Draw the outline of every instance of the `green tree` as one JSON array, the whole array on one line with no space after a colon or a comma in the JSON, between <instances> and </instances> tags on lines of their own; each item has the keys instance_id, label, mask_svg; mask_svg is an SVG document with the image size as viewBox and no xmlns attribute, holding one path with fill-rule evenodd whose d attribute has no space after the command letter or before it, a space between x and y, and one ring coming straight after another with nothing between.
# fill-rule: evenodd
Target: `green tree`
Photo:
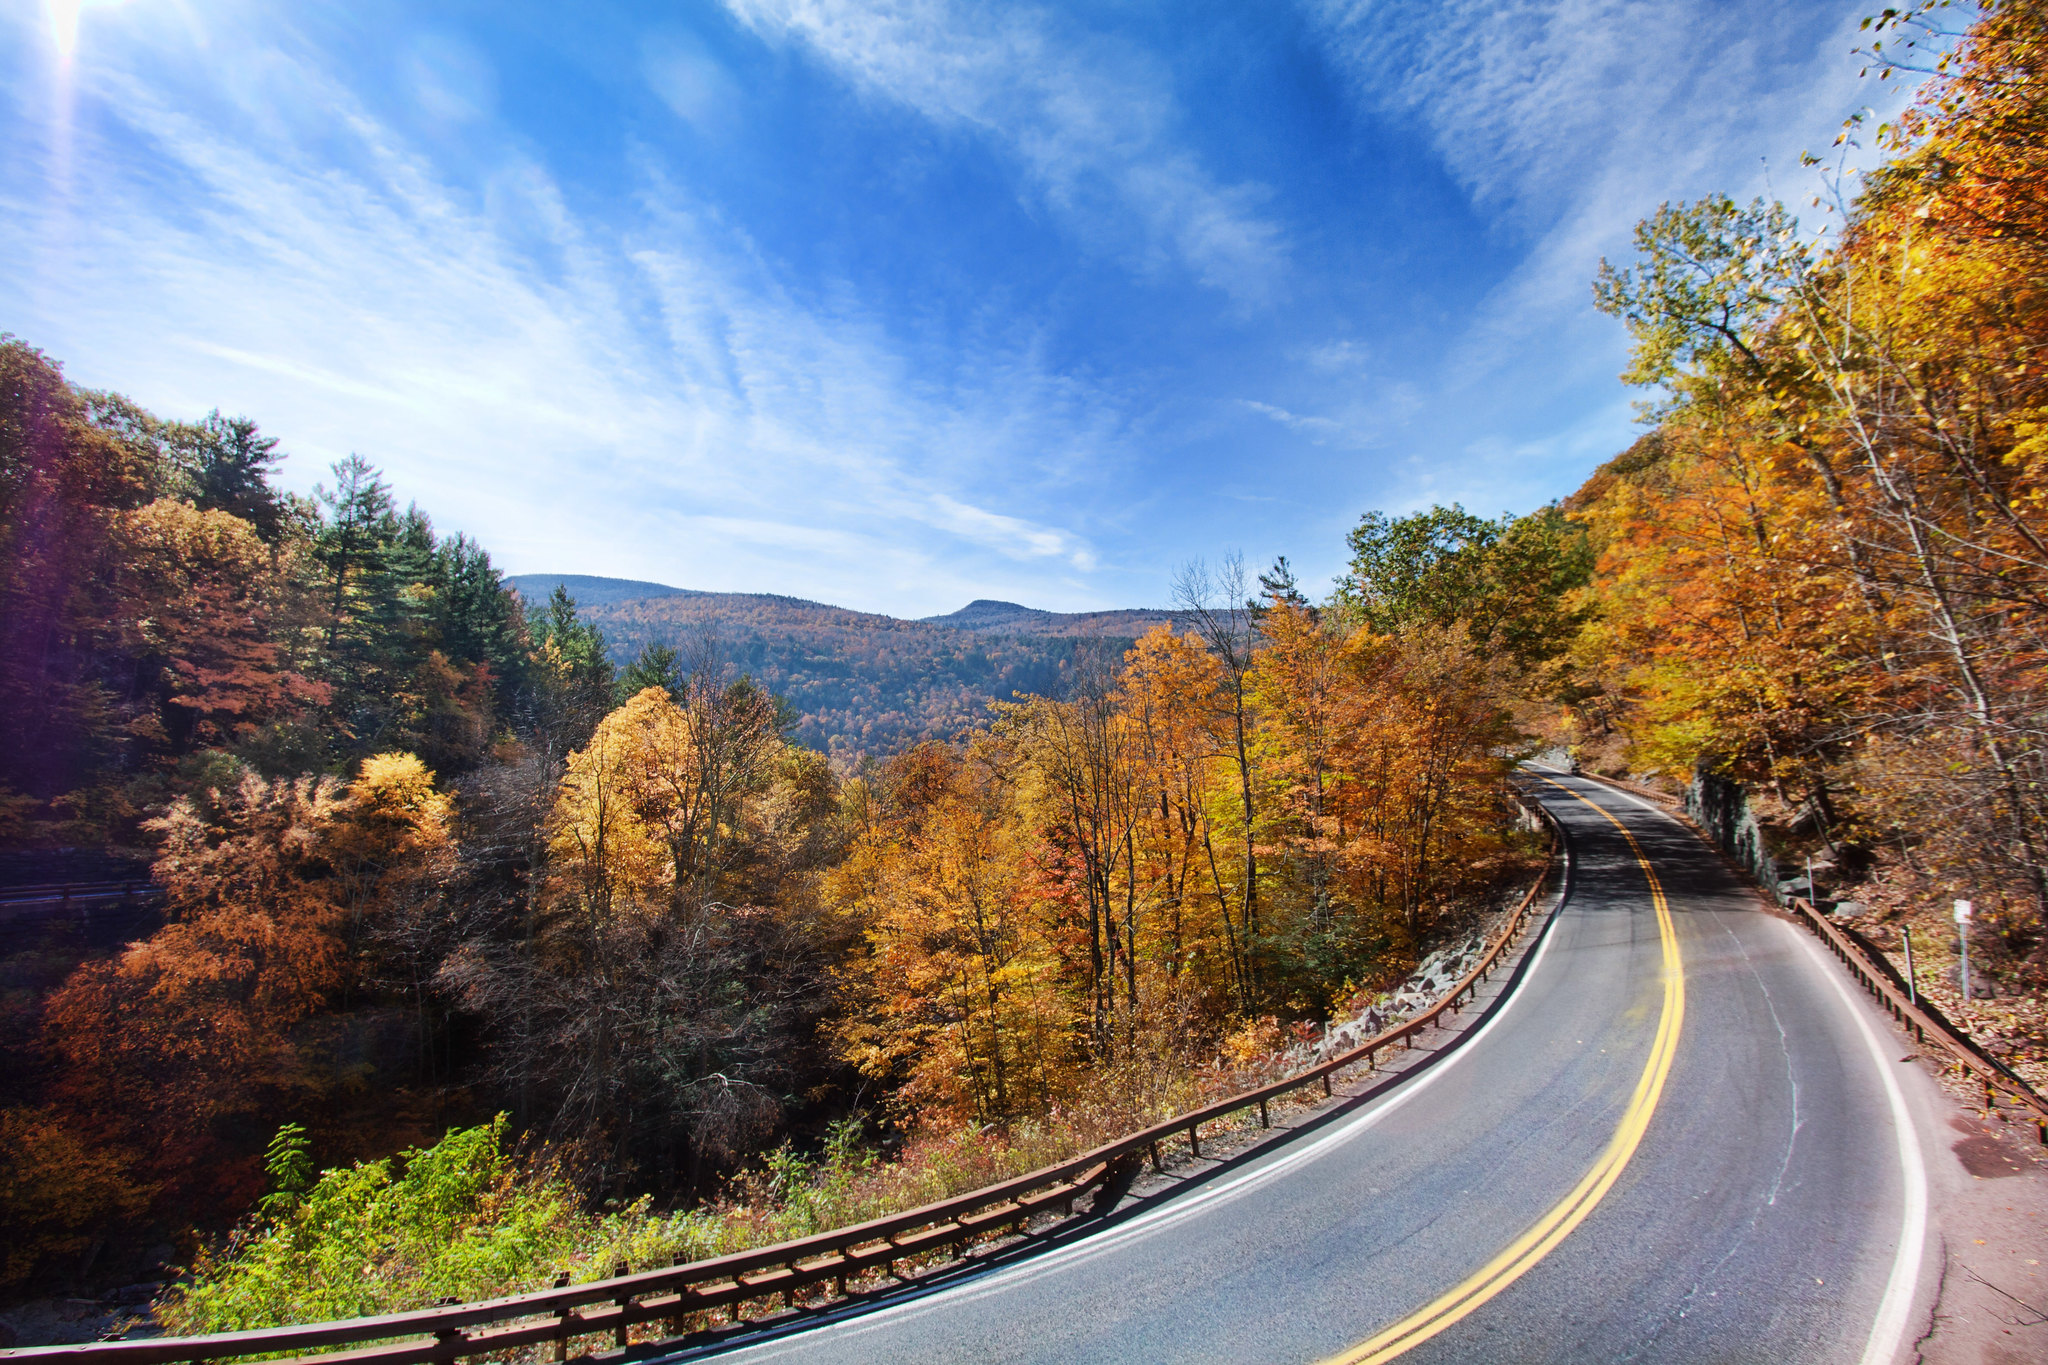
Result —
<instances>
[{"instance_id":1,"label":"green tree","mask_svg":"<svg viewBox=\"0 0 2048 1365\"><path fill-rule=\"evenodd\" d=\"M1380 634L1399 634L1411 627L1464 625L1475 646L1501 648L1526 670L1560 656L1586 621L1584 609L1573 606L1574 594L1590 581L1595 555L1583 529L1552 505L1523 518L1510 514L1488 521L1455 504L1395 519L1377 511L1366 514L1347 538L1354 558L1337 594L1341 603L1367 627Z\"/></svg>"},{"instance_id":2,"label":"green tree","mask_svg":"<svg viewBox=\"0 0 2048 1365\"><path fill-rule=\"evenodd\" d=\"M527 650L525 619L515 592L508 587L483 547L462 534L442 541L436 550L434 568L437 586L434 632L449 658L487 666L495 682L498 705L503 709L526 680Z\"/></svg>"},{"instance_id":3,"label":"green tree","mask_svg":"<svg viewBox=\"0 0 2048 1365\"><path fill-rule=\"evenodd\" d=\"M166 423L164 443L194 505L202 510L224 511L250 523L266 541L274 544L285 535L294 508L292 499L270 486L269 475L282 458L276 438L262 436L256 423L245 417L225 418L216 410L198 423Z\"/></svg>"},{"instance_id":4,"label":"green tree","mask_svg":"<svg viewBox=\"0 0 2048 1365\"><path fill-rule=\"evenodd\" d=\"M533 728L557 737L558 753L581 744L611 708L616 689L606 641L600 628L580 618L574 597L558 584L545 605L527 620L537 669L529 698Z\"/></svg>"},{"instance_id":5,"label":"green tree","mask_svg":"<svg viewBox=\"0 0 2048 1365\"><path fill-rule=\"evenodd\" d=\"M642 649L639 655L619 676L617 687L619 700L622 704L648 687L660 687L678 702L683 699L686 685L682 673L679 653L669 644L649 641Z\"/></svg>"}]
</instances>

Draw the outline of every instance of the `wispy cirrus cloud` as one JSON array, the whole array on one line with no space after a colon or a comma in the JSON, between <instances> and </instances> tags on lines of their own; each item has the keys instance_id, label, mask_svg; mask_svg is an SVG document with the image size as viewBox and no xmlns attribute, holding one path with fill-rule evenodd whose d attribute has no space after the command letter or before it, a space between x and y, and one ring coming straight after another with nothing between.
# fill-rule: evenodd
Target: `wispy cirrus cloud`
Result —
<instances>
[{"instance_id":1,"label":"wispy cirrus cloud","mask_svg":"<svg viewBox=\"0 0 2048 1365\"><path fill-rule=\"evenodd\" d=\"M1088 33L1040 8L960 4L949 0L725 0L733 14L767 39L800 44L865 91L903 105L942 126L965 127L1007 151L1034 190L1082 240L1099 249L1175 262L1242 304L1267 302L1284 292L1286 245L1280 223L1264 213L1265 189L1254 183L1223 184L1177 136L1183 116L1173 96L1170 72L1147 53L1099 33Z\"/></svg>"},{"instance_id":2,"label":"wispy cirrus cloud","mask_svg":"<svg viewBox=\"0 0 2048 1365\"><path fill-rule=\"evenodd\" d=\"M1306 0L1329 53L1366 107L1419 122L1446 168L1485 210L1535 229L1615 192L1682 189L1700 177L1754 179L1759 158L1791 138L1831 133L1858 96L1857 68L1846 60L1861 11L1844 10L1834 23L1757 0L1711 6L1655 0Z\"/></svg>"},{"instance_id":3,"label":"wispy cirrus cloud","mask_svg":"<svg viewBox=\"0 0 2048 1365\"><path fill-rule=\"evenodd\" d=\"M290 481L307 488L329 459L360 450L450 528L476 532L510 566L778 591L921 615L982 595L1075 607L1158 600L1174 561L1236 545L1258 560L1284 550L1313 578L1342 559L1343 529L1363 510L1437 497L1524 508L1559 494L1630 437L1619 328L1589 308L1587 278L1658 200L1761 187L1761 157L1787 168L1873 90L1854 85L1849 12L1826 0L1297 1L1298 16L1249 0L1192 8L1053 0L723 0L715 6L565 10L528 1L430 14L386 0L344 7L158 0L89 7L61 61L42 0L0 2L0 325L169 414L247 411L295 451Z\"/></svg>"},{"instance_id":4,"label":"wispy cirrus cloud","mask_svg":"<svg viewBox=\"0 0 2048 1365\"><path fill-rule=\"evenodd\" d=\"M1465 322L1446 355L1428 404L1432 411L1513 403L1541 408L1565 393L1579 400L1557 412L1551 432L1536 439L1474 438L1458 465L1467 484L1488 485L1498 473L1528 487L1555 486L1559 469L1583 468L1589 450L1618 448L1628 437L1627 405L1591 392L1608 387L1621 358L1622 334L1591 308L1589 284L1602 255L1626 257L1633 225L1663 202L1723 191L1743 197L1768 192L1802 203L1816 187L1797 154L1827 148L1844 117L1868 101L1896 108L1906 93L1860 80L1850 58L1861 10L1795 9L1767 0L1706 6L1665 0L1300 0L1325 54L1364 114L1415 128L1499 239L1516 245L1516 259Z\"/></svg>"},{"instance_id":5,"label":"wispy cirrus cloud","mask_svg":"<svg viewBox=\"0 0 2048 1365\"><path fill-rule=\"evenodd\" d=\"M859 300L798 301L749 242L647 166L632 211L600 221L575 210L548 169L513 145L498 145L481 176L456 177L317 60L283 42L238 45L234 75L202 95L163 78L147 34L128 45L103 44L76 71L78 96L106 120L80 138L72 183L56 187L18 154L0 192L0 248L33 267L0 284L0 306L83 377L123 387L177 416L219 405L255 414L295 452L292 481L309 487L324 462L360 450L448 526L477 531L512 568L572 567L707 586L817 594L819 554L865 571L834 586L843 601L906 610L949 610L963 594L1015 595L1020 577L1077 606L1097 600L1080 580L1097 562L1086 532L1058 519L1060 488L1071 494L1076 451L1111 449L1121 436L1114 403L1011 348L956 357L954 384L937 386ZM496 79L473 48L422 42L405 74L434 119L462 121L491 98ZM684 53L685 76L717 83L702 54ZM40 113L19 90L10 118L31 125Z\"/></svg>"}]
</instances>

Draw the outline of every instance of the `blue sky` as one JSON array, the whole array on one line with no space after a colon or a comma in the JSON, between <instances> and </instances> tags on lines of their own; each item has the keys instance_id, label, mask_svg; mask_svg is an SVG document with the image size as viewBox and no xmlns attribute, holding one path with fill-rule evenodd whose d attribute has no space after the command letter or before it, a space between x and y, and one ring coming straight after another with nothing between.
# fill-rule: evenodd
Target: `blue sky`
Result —
<instances>
[{"instance_id":1,"label":"blue sky","mask_svg":"<svg viewBox=\"0 0 2048 1365\"><path fill-rule=\"evenodd\" d=\"M1862 105L1898 105L1849 55L1870 5L1654 0L1299 0L968 4L939 0L714 0L647 6L0 0L0 327L46 349L78 383L119 388L167 416L246 412L285 443L288 484L309 489L332 460L359 451L446 528L478 536L507 570L613 574L706 589L780 592L904 615L940 613L982 596L1065 610L1164 603L1175 567L1195 556L1288 554L1314 584L1342 568L1344 532L1362 512L1460 500L1477 511L1526 510L1563 494L1632 437L1622 331L1589 307L1589 277L1661 200L1766 190L1803 205L1813 188L1796 164Z\"/></svg>"}]
</instances>

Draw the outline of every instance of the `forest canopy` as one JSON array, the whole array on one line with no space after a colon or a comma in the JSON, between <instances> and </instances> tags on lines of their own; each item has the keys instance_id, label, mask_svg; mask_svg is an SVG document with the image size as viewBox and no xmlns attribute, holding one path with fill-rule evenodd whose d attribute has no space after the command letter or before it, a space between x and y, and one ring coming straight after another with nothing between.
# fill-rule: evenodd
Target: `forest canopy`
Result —
<instances>
[{"instance_id":1,"label":"forest canopy","mask_svg":"<svg viewBox=\"0 0 2048 1365\"><path fill-rule=\"evenodd\" d=\"M1164 1113L1284 1035L1370 1001L1529 873L1533 848L1507 793L1523 699L1560 626L1523 626L1538 584L1573 578L1580 544L1551 515L1501 521L1419 569L1471 585L1454 609L1378 611L1367 592L1310 603L1283 562L1256 581L1236 558L1183 571L1173 611L1061 619L982 602L940 623L893 622L824 608L766 624L796 649L689 627L706 594L637 599L584 613L565 589L525 602L472 540L442 535L361 457L341 461L308 499L276 488L277 444L243 417L174 422L68 383L51 360L11 338L0 346L0 486L7 526L0 548L0 834L17 866L60 868L81 844L148 860L162 918L122 944L46 934L4 1017L9 1144L0 1216L34 1231L9 1249L8 1284L60 1282L89 1260L131 1264L160 1242L197 1248L245 1217L285 1238L301 1196L352 1210L350 1189L410 1189L387 1160L408 1147L421 1171L457 1151L477 1181L514 1180L558 1224L571 1204L651 1198L686 1209L789 1142L987 1143L1073 1124ZM183 1322L242 1322L242 1297L190 1297ZM638 643L618 650L599 623L632 615ZM892 714L891 691L930 699L924 714Z\"/></svg>"},{"instance_id":2,"label":"forest canopy","mask_svg":"<svg viewBox=\"0 0 2048 1365\"><path fill-rule=\"evenodd\" d=\"M15 955L0 1021L0 1219L13 1230L0 1277L11 1293L206 1250L181 1325L249 1325L297 1312L378 1310L541 1282L579 1246L681 1253L855 1209L887 1182L905 1199L1185 1107L1330 1020L1367 1007L1530 878L1542 855L1511 801L1515 764L1554 742L1596 770L1666 787L1746 787L1776 853L1852 889L1872 931L1970 894L2000 991L2041 990L2048 888L2048 292L2048 8L1985 5L1900 119L1874 131L1883 164L1839 189L1823 233L1776 203L1716 197L1659 207L1594 282L1594 300L1628 329L1646 432L1564 501L1526 515L1365 512L1332 592L1312 595L1284 559L1258 574L1233 555L1181 567L1169 617L1124 633L1008 631L1017 609L983 602L938 623L888 622L798 602L779 615L683 593L580 608L565 589L524 602L474 541L444 534L354 456L307 498L277 488L278 445L247 418L160 419L119 395L80 389L27 343L0 340L0 838L12 866L56 868L80 846L147 861L162 917L118 944L54 928ZM483 1270L447 1249L516 1225L525 1241ZM326 1271L343 1254L399 1270L368 1298ZM1875 21L1887 52L1931 23L1924 7Z\"/></svg>"}]
</instances>

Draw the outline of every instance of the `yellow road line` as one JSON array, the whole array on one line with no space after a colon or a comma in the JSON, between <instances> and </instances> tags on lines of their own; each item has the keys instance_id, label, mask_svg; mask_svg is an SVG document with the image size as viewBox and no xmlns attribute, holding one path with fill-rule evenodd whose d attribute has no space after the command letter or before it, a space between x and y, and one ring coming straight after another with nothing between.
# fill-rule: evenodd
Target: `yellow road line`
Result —
<instances>
[{"instance_id":1,"label":"yellow road line","mask_svg":"<svg viewBox=\"0 0 2048 1365\"><path fill-rule=\"evenodd\" d=\"M1562 784L1549 782L1614 823L1632 849L1646 877L1660 932L1664 973L1662 1015L1648 1060L1617 1130L1600 1158L1568 1195L1475 1274L1428 1305L1353 1348L1328 1359L1323 1365L1372 1365L1391 1360L1454 1325L1494 1297L1539 1262L1591 1213L1625 1169L1649 1125L1674 1059L1683 1019L1685 998L1683 968L1674 927L1660 881L1633 834L1613 814Z\"/></svg>"}]
</instances>

